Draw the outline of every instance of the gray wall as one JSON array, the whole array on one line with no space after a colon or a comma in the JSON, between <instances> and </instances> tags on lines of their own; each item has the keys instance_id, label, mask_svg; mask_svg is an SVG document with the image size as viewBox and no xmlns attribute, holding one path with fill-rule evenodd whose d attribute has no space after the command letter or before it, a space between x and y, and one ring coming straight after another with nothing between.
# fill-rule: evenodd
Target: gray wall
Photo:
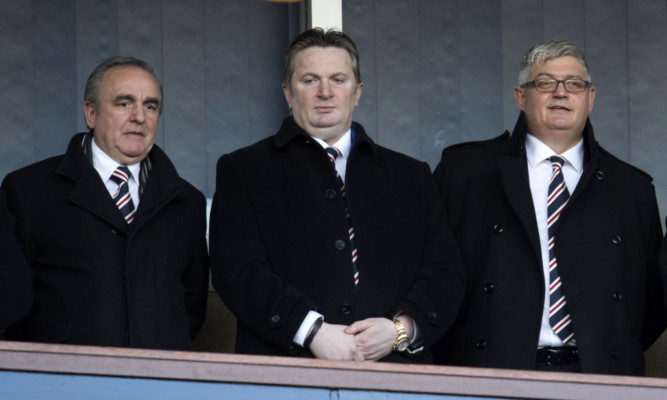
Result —
<instances>
[{"instance_id":1,"label":"gray wall","mask_svg":"<svg viewBox=\"0 0 667 400\"><path fill-rule=\"evenodd\" d=\"M663 217L667 210L667 97L667 0L343 0L343 28L358 44L365 87L356 117L379 143L428 162L434 167L444 146L464 141L491 138L513 127L518 113L511 91L516 82L520 57L529 46L546 39L561 38L574 42L586 52L598 96L592 118L598 140L614 154L653 174ZM131 54L145 59L155 67L165 89L165 107L157 142L172 159L183 176L211 197L215 189L215 164L219 156L274 133L288 111L280 89L284 50L299 28L299 6L254 0L0 0L0 178L14 169L63 152L71 135L85 129L82 98L85 79L100 59L117 54ZM230 351L234 319L212 292L207 322L197 344L201 350ZM667 340L663 338L649 353L649 374L666 377Z\"/></svg>"},{"instance_id":2,"label":"gray wall","mask_svg":"<svg viewBox=\"0 0 667 400\"><path fill-rule=\"evenodd\" d=\"M343 0L343 27L357 42L361 55L362 75L365 85L356 119L373 131L380 143L428 162L434 167L444 146L464 141L492 138L513 127L519 112L511 91L517 82L518 68L522 54L535 43L554 38L572 41L585 52L597 91L595 107L591 117L598 141L615 155L649 172L654 178L663 217L667 210L667 111L667 0L446 0L405 1L401 0Z\"/></svg>"},{"instance_id":3,"label":"gray wall","mask_svg":"<svg viewBox=\"0 0 667 400\"><path fill-rule=\"evenodd\" d=\"M274 132L288 111L280 87L285 48L299 29L299 6L260 1L166 0L36 0L30 1L0 0L0 155L0 178L17 168L50 156L63 153L70 138L76 132L86 130L83 115L83 92L86 78L101 59L118 54L133 55L152 63L164 86L165 105L157 142L168 154L183 176L210 197L214 193L215 163L221 154L251 143Z\"/></svg>"},{"instance_id":4,"label":"gray wall","mask_svg":"<svg viewBox=\"0 0 667 400\"><path fill-rule=\"evenodd\" d=\"M518 112L512 95L520 57L530 45L553 37L573 41L586 52L597 91L597 101L592 117L598 139L608 150L654 175L662 213L667 213L666 129L667 123L667 0L418 0L343 0L343 29L358 42L365 88L356 117L380 143L428 162L434 167L444 146L464 141L491 138L513 127ZM214 191L215 163L220 155L274 133L288 111L280 89L284 50L299 28L299 5L252 0L38 0L28 1L0 0L0 161L0 178L13 169L62 152L73 132L84 130L81 98L86 77L101 58L120 53L136 55L149 61L162 79L165 91L165 108L157 143L168 152L182 175L211 197Z\"/></svg>"}]
</instances>

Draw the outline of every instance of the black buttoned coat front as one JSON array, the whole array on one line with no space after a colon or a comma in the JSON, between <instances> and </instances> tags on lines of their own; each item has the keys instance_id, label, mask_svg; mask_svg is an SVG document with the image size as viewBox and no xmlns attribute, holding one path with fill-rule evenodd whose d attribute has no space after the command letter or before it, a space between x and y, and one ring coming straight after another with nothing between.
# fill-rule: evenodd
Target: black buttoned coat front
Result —
<instances>
[{"instance_id":1,"label":"black buttoned coat front","mask_svg":"<svg viewBox=\"0 0 667 400\"><path fill-rule=\"evenodd\" d=\"M313 356L291 341L309 310L319 311L328 323L348 325L355 321L371 317L390 317L399 310L413 317L420 329L427 349L415 362L431 361L430 347L445 331L454 319L463 293L464 279L456 247L446 223L442 204L426 164L374 144L360 125L356 124L354 143L347 163L346 192L358 253L360 280L358 288L354 287L345 204L325 149L287 117L277 135L220 158L217 167L217 184L211 213L210 254L213 284L224 301L238 317L236 351L240 353ZM385 359L395 361L408 360L393 353Z\"/></svg>"},{"instance_id":2,"label":"black buttoned coat front","mask_svg":"<svg viewBox=\"0 0 667 400\"><path fill-rule=\"evenodd\" d=\"M459 245L468 277L466 295L455 324L438 346L436 361L445 364L503 368L534 369L544 298L544 279L537 225L529 183L524 144L527 127L522 113L512 134L507 133L491 141L459 145L445 150L434 175L445 204L448 217ZM650 176L619 160L597 145L589 121L584 131L585 165L580 179L559 219L555 240L558 267L571 316L583 372L640 375L644 373L644 351L658 338L665 326L665 310L657 266L661 229L654 189Z\"/></svg>"},{"instance_id":3,"label":"black buttoned coat front","mask_svg":"<svg viewBox=\"0 0 667 400\"><path fill-rule=\"evenodd\" d=\"M34 300L31 312L22 322L6 332L9 339L41 342L186 350L191 349L191 342L203 323L208 293L208 269L205 235L206 226L205 201L204 195L180 177L164 152L155 145L148 156L152 164L134 220L129 226L115 204L98 173L84 153L82 146L83 133L72 138L65 155L47 159L8 174L2 185L7 194L9 206L16 219L16 233L33 273Z\"/></svg>"}]
</instances>

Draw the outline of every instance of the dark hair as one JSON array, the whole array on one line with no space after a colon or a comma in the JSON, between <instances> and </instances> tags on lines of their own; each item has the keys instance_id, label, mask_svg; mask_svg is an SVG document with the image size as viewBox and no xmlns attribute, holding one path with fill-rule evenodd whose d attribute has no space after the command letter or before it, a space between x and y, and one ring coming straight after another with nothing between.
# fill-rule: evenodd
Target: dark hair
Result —
<instances>
[{"instance_id":1,"label":"dark hair","mask_svg":"<svg viewBox=\"0 0 667 400\"><path fill-rule=\"evenodd\" d=\"M283 83L287 88L291 88L290 83L295 67L295 60L296 56L299 52L311 47L332 47L344 49L349 54L355 78L357 84L361 83L359 64L359 55L354 41L346 35L340 31L331 29L326 31L320 28L312 28L298 35L290 44L287 51L285 65L285 74Z\"/></svg>"},{"instance_id":2,"label":"dark hair","mask_svg":"<svg viewBox=\"0 0 667 400\"><path fill-rule=\"evenodd\" d=\"M142 69L151 75L159 87L160 91L160 96L162 99L163 91L162 87L152 67L145 61L129 56L115 56L103 60L93 71L90 75L85 85L84 102L89 102L93 104L97 107L99 105L100 97L99 99L104 74L109 70L116 67L134 67ZM159 103L159 111L161 114L162 108L162 102Z\"/></svg>"}]
</instances>

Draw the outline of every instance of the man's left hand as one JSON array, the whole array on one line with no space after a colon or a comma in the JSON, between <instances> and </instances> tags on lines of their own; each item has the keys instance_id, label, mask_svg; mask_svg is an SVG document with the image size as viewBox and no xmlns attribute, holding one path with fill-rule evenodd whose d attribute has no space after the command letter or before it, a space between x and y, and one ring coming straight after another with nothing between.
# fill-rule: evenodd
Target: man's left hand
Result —
<instances>
[{"instance_id":1,"label":"man's left hand","mask_svg":"<svg viewBox=\"0 0 667 400\"><path fill-rule=\"evenodd\" d=\"M354 335L358 348L363 355L365 360L370 361L376 361L386 356L392 352L393 345L397 337L397 332L394 324L392 320L385 318L370 318L355 322L345 329L345 333Z\"/></svg>"}]
</instances>

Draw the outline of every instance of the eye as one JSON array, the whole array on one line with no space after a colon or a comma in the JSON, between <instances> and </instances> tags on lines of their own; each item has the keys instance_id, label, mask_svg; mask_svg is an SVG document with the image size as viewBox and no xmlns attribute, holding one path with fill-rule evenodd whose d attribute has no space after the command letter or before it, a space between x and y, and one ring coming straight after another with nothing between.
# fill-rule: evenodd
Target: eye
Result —
<instances>
[{"instance_id":1,"label":"eye","mask_svg":"<svg viewBox=\"0 0 667 400\"><path fill-rule=\"evenodd\" d=\"M565 83L568 87L573 89L580 90L584 88L585 86L585 82L581 80L576 79L574 80L566 80Z\"/></svg>"},{"instance_id":2,"label":"eye","mask_svg":"<svg viewBox=\"0 0 667 400\"><path fill-rule=\"evenodd\" d=\"M553 88L556 81L552 79L539 79L541 80L536 80L535 84L537 89L540 90L548 90Z\"/></svg>"},{"instance_id":3,"label":"eye","mask_svg":"<svg viewBox=\"0 0 667 400\"><path fill-rule=\"evenodd\" d=\"M304 84L308 86L313 85L315 83L315 79L311 78L305 78L302 80L303 84Z\"/></svg>"}]
</instances>

